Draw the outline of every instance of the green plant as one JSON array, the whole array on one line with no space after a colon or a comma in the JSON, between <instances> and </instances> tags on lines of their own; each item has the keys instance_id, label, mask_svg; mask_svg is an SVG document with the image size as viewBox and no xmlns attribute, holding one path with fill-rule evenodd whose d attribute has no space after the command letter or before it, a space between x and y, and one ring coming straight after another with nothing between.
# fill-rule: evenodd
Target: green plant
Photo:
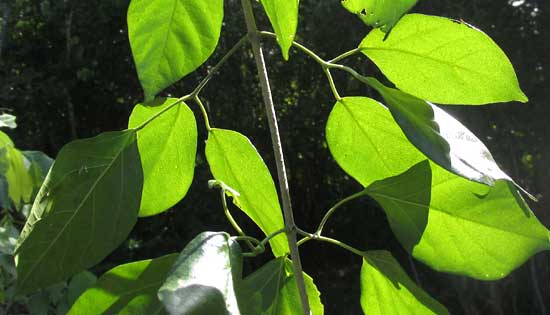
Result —
<instances>
[{"instance_id":1,"label":"green plant","mask_svg":"<svg viewBox=\"0 0 550 315\"><path fill-rule=\"evenodd\" d=\"M257 30L250 0L242 0L248 33L217 63L193 91L179 98L155 98L157 94L204 63L216 48L223 19L223 1L160 0L132 0L128 14L129 35L137 71L145 92L146 103L136 105L126 131L104 133L94 138L71 142L63 148L37 196L16 248L19 293L27 293L61 281L100 262L125 239L139 217L160 214L184 197L192 181L197 141L197 125L187 102L193 102L200 108L208 135L206 155L214 179L209 186L219 190L224 212L239 235L232 237L223 232L202 232L179 254L121 265L106 273L79 298L68 314L151 314L165 310L171 314L323 314L323 307L312 279L302 271L298 247L310 240L331 243L357 254L363 260L361 305L366 313L447 313L446 309L413 283L388 251L361 251L323 234L324 225L340 206L368 194L380 203L398 240L412 256L439 271L465 275L482 280L500 279L538 252L550 249L549 231L539 223L521 197L513 180L499 168L484 144L462 124L432 103L476 105L508 101L528 101L518 84L513 67L497 45L484 33L461 21L417 14L404 15L417 1L344 0L342 5L374 28L356 48L328 61L294 40L297 25L298 1L261 0L276 34ZM315 60L327 77L336 102L327 124L326 137L331 154L342 168L365 188L331 207L313 233L298 228L294 223L280 136L260 39L276 39L286 60L291 46ZM231 55L248 42L252 46L269 123L277 165L281 207L275 185L259 153L246 137L234 131L212 128L200 92ZM378 91L388 108L368 97L341 97L331 75L338 69ZM341 63L345 58L361 52L371 59L397 88L392 88ZM266 237L261 241L244 232L230 214L227 196L262 229ZM242 258L260 255L268 244L276 258L249 276L241 276Z\"/></svg>"}]
</instances>

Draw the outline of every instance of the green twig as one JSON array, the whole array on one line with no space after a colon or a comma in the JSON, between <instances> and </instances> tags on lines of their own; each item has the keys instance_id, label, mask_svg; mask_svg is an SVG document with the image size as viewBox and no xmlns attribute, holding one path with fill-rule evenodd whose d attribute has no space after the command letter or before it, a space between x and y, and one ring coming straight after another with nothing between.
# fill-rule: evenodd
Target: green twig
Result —
<instances>
[{"instance_id":1,"label":"green twig","mask_svg":"<svg viewBox=\"0 0 550 315\"><path fill-rule=\"evenodd\" d=\"M346 203L358 198L359 198L367 194L366 190L362 191L354 194L343 199L337 203L331 208L327 211L317 229L315 233L315 234L320 236L326 223L333 213L340 207Z\"/></svg>"},{"instance_id":2,"label":"green twig","mask_svg":"<svg viewBox=\"0 0 550 315\"><path fill-rule=\"evenodd\" d=\"M327 62L330 63L335 63L353 55L359 52L360 52L360 48L355 48L336 57L329 61Z\"/></svg>"},{"instance_id":3,"label":"green twig","mask_svg":"<svg viewBox=\"0 0 550 315\"><path fill-rule=\"evenodd\" d=\"M200 99L198 95L195 95L193 99L198 106L199 104L199 107L202 113L204 119L205 127L206 128L208 132L210 132L212 128L211 127L209 120L208 114L205 107Z\"/></svg>"}]
</instances>

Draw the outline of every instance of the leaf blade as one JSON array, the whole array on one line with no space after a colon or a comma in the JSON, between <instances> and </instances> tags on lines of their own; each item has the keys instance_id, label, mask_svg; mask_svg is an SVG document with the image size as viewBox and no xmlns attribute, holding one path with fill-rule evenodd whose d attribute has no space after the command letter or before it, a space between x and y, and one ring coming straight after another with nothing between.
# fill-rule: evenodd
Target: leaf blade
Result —
<instances>
[{"instance_id":1,"label":"leaf blade","mask_svg":"<svg viewBox=\"0 0 550 315\"><path fill-rule=\"evenodd\" d=\"M343 7L352 13L357 15L365 24L376 28L380 28L381 31L388 34L394 26L404 14L410 10L419 0L396 0L392 1L374 0L343 0L342 3Z\"/></svg>"},{"instance_id":2,"label":"leaf blade","mask_svg":"<svg viewBox=\"0 0 550 315\"><path fill-rule=\"evenodd\" d=\"M417 97L434 103L447 104L480 105L490 103L513 101L527 102L527 98L521 90L513 67L506 55L486 34L469 25L444 18L417 14L410 14L403 17L400 22L392 31L391 36L384 40L385 34L377 29L368 34L359 46L362 52L370 58L399 89Z\"/></svg>"},{"instance_id":3,"label":"leaf blade","mask_svg":"<svg viewBox=\"0 0 550 315\"><path fill-rule=\"evenodd\" d=\"M289 60L289 51L294 40L297 29L298 21L299 0L288 0L284 1L272 0L260 0L277 36L277 41L282 51L283 56L285 60Z\"/></svg>"},{"instance_id":4,"label":"leaf blade","mask_svg":"<svg viewBox=\"0 0 550 315\"><path fill-rule=\"evenodd\" d=\"M139 77L145 92L146 101L152 100L157 93L196 69L210 57L217 45L221 30L223 18L223 0L196 1L192 0L132 0L128 12L128 32L131 46Z\"/></svg>"},{"instance_id":5,"label":"leaf blade","mask_svg":"<svg viewBox=\"0 0 550 315\"><path fill-rule=\"evenodd\" d=\"M227 233L221 232L204 232L195 237L183 250L177 259L166 280L158 292L158 296L169 314L190 315L210 314L215 315L240 315L235 286L241 281L242 259L240 247L237 242L231 239Z\"/></svg>"},{"instance_id":6,"label":"leaf blade","mask_svg":"<svg viewBox=\"0 0 550 315\"><path fill-rule=\"evenodd\" d=\"M457 120L435 105L398 90L386 87L374 78L368 78L369 85L376 89L386 101L392 115L410 142L424 154L433 161L447 170L465 178L488 185L494 185L496 180L505 180L514 182L505 172L501 170L488 149L481 140Z\"/></svg>"},{"instance_id":7,"label":"leaf blade","mask_svg":"<svg viewBox=\"0 0 550 315\"><path fill-rule=\"evenodd\" d=\"M541 251L550 250L549 231L537 219L510 182L499 181L492 187L472 182L448 172L435 164L425 161L416 165L403 174L375 183L368 188L370 195L381 204L387 215L392 229L403 246L415 257L436 270L464 275L481 280L493 280L502 278L535 254Z\"/></svg>"},{"instance_id":8,"label":"leaf blade","mask_svg":"<svg viewBox=\"0 0 550 315\"><path fill-rule=\"evenodd\" d=\"M283 219L276 188L270 173L262 158L248 138L237 132L220 129L211 129L206 146L206 156L212 173L216 180L221 181L239 193L239 196L232 195L234 203L256 223L266 235L273 233L284 227ZM286 234L280 234L269 240L275 257L283 256L289 252Z\"/></svg>"},{"instance_id":9,"label":"leaf blade","mask_svg":"<svg viewBox=\"0 0 550 315\"><path fill-rule=\"evenodd\" d=\"M67 278L98 263L125 239L137 220L143 180L143 176L137 148L135 131L128 130L120 132L107 132L96 137L71 142L61 150L34 203L28 220L21 234L16 251L17 267L19 276L18 283L20 293L29 292ZM42 274L38 266L50 271ZM70 249L72 255L66 255Z\"/></svg>"},{"instance_id":10,"label":"leaf blade","mask_svg":"<svg viewBox=\"0 0 550 315\"><path fill-rule=\"evenodd\" d=\"M440 315L449 314L445 307L431 297L414 283L405 272L394 257L387 251L368 251L363 259L361 271L361 304L364 314L379 314L435 314Z\"/></svg>"},{"instance_id":11,"label":"leaf blade","mask_svg":"<svg viewBox=\"0 0 550 315\"><path fill-rule=\"evenodd\" d=\"M182 103L170 109L150 123L144 128L138 131L138 147L144 172L144 185L139 216L143 217L155 215L168 209L184 198L193 180L197 145L197 127L194 115L186 104ZM129 128L133 128L138 126L149 118L175 102L175 98L169 98L164 100L160 99L152 103L136 105L129 119Z\"/></svg>"},{"instance_id":12,"label":"leaf blade","mask_svg":"<svg viewBox=\"0 0 550 315\"><path fill-rule=\"evenodd\" d=\"M157 292L177 258L178 254L172 254L157 258L133 262L126 264L120 265L108 271L99 278L94 286L84 292L70 309L67 315L118 314L129 314L142 315L153 314L150 310L162 309L158 314L164 314L164 313L161 302L157 299Z\"/></svg>"}]
</instances>

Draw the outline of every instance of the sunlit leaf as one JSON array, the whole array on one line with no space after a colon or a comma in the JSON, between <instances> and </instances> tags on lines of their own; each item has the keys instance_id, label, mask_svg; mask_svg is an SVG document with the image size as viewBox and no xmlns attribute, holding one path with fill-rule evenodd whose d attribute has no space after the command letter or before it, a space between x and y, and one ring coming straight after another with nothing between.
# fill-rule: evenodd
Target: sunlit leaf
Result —
<instances>
[{"instance_id":1,"label":"sunlit leaf","mask_svg":"<svg viewBox=\"0 0 550 315\"><path fill-rule=\"evenodd\" d=\"M223 0L209 0L205 1L187 0L132 0L128 12L128 28L129 38L140 81L145 91L145 100L152 100L156 94L193 71L207 60L216 47L219 39L223 18Z\"/></svg>"},{"instance_id":2,"label":"sunlit leaf","mask_svg":"<svg viewBox=\"0 0 550 315\"><path fill-rule=\"evenodd\" d=\"M383 32L389 32L404 14L407 12L416 4L418 0L393 0L389 1L383 0L342 0L342 4L347 10L356 15L366 24L373 27L378 28Z\"/></svg>"},{"instance_id":3,"label":"sunlit leaf","mask_svg":"<svg viewBox=\"0 0 550 315\"><path fill-rule=\"evenodd\" d=\"M438 107L425 101L398 90L386 87L374 78L369 78L369 82L384 98L393 116L409 140L430 159L446 169L465 178L484 184L493 185L495 181L501 179L513 182L510 177L500 169L487 148L475 135L457 120Z\"/></svg>"},{"instance_id":4,"label":"sunlit leaf","mask_svg":"<svg viewBox=\"0 0 550 315\"><path fill-rule=\"evenodd\" d=\"M368 56L399 89L422 99L436 103L476 105L512 101L526 102L527 98L521 90L513 67L504 52L483 32L467 24L440 17L415 14L411 14L403 17L392 31L390 36L384 41L386 34L379 30L373 30L360 45L361 51Z\"/></svg>"},{"instance_id":5,"label":"sunlit leaf","mask_svg":"<svg viewBox=\"0 0 550 315\"><path fill-rule=\"evenodd\" d=\"M212 129L206 145L206 156L212 173L215 179L223 182L240 195L232 194L234 204L249 216L262 230L267 235L274 233L284 227L283 219L276 188L270 173L262 158L248 138L237 132L223 129ZM286 235L282 233L270 240L271 247L276 257L289 253Z\"/></svg>"},{"instance_id":6,"label":"sunlit leaf","mask_svg":"<svg viewBox=\"0 0 550 315\"><path fill-rule=\"evenodd\" d=\"M159 258L139 261L118 266L108 271L98 279L94 286L84 292L78 299L69 311L68 315L93 315L97 314L108 315L136 315L165 314L164 309L157 296L157 291L165 280L168 273L177 258L177 254L171 254Z\"/></svg>"},{"instance_id":7,"label":"sunlit leaf","mask_svg":"<svg viewBox=\"0 0 550 315\"><path fill-rule=\"evenodd\" d=\"M281 48L285 60L288 60L289 50L294 40L298 23L299 0L286 0L282 1L278 0L261 0L261 2L277 35L277 41Z\"/></svg>"},{"instance_id":8,"label":"sunlit leaf","mask_svg":"<svg viewBox=\"0 0 550 315\"><path fill-rule=\"evenodd\" d=\"M3 173L1 175L5 178L8 190L8 196L18 210L22 203L29 203L32 195L33 189L32 179L25 165L25 158L21 152L15 148L11 139L4 133L0 131L0 169Z\"/></svg>"},{"instance_id":9,"label":"sunlit leaf","mask_svg":"<svg viewBox=\"0 0 550 315\"><path fill-rule=\"evenodd\" d=\"M158 296L170 315L236 315L240 314L235 287L241 281L242 259L240 247L237 242L230 238L227 233L204 232L200 234L189 243L180 254L163 285L158 292Z\"/></svg>"},{"instance_id":10,"label":"sunlit leaf","mask_svg":"<svg viewBox=\"0 0 550 315\"><path fill-rule=\"evenodd\" d=\"M62 148L35 201L18 243L17 250L18 290L22 293L30 292L65 279L98 263L125 240L137 220L143 181L143 175L137 145L136 135L133 130L118 132L108 132L93 138L74 141Z\"/></svg>"},{"instance_id":11,"label":"sunlit leaf","mask_svg":"<svg viewBox=\"0 0 550 315\"><path fill-rule=\"evenodd\" d=\"M381 204L385 211L392 229L403 246L416 258L422 261L436 270L464 275L483 280L492 280L502 278L535 254L541 251L550 250L550 233L537 219L510 182L498 180L493 187L472 182L448 172L435 164L425 161L416 165L401 175L377 182L367 188L369 194Z\"/></svg>"},{"instance_id":12,"label":"sunlit leaf","mask_svg":"<svg viewBox=\"0 0 550 315\"><path fill-rule=\"evenodd\" d=\"M326 136L328 145L333 156L342 169L364 186L368 186L374 181L397 175L402 173L415 164L426 158L410 144L399 127L395 122L389 112L384 106L372 99L363 97L347 97L336 103L329 117L326 129Z\"/></svg>"},{"instance_id":13,"label":"sunlit leaf","mask_svg":"<svg viewBox=\"0 0 550 315\"><path fill-rule=\"evenodd\" d=\"M197 143L197 127L193 113L186 104L182 103L170 109L159 116L144 128L138 131L138 146L143 167L144 177L144 184L140 211L139 216L149 216L157 214L166 210L173 206L185 196L192 182L195 164ZM154 115L165 109L177 100L169 98L164 100L158 100L153 103L136 105L130 117L129 128L134 128Z\"/></svg>"},{"instance_id":14,"label":"sunlit leaf","mask_svg":"<svg viewBox=\"0 0 550 315\"><path fill-rule=\"evenodd\" d=\"M389 251L368 251L364 257L361 272L361 305L364 313L370 315L402 314L419 315L427 314L440 315L449 314L445 307L432 298L412 281Z\"/></svg>"}]
</instances>

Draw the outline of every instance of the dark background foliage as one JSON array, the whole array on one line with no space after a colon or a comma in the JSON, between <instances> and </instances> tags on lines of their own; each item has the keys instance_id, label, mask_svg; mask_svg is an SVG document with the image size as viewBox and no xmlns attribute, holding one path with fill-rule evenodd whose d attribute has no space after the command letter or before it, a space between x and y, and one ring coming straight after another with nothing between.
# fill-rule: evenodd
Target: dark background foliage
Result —
<instances>
[{"instance_id":1,"label":"dark background foliage","mask_svg":"<svg viewBox=\"0 0 550 315\"><path fill-rule=\"evenodd\" d=\"M45 151L54 158L62 146L72 139L92 136L104 131L125 128L131 108L142 99L142 93L135 71L127 38L126 19L127 0L72 1L68 0L0 0L0 107L10 109L18 118L19 128L9 132L19 148ZM529 104L510 103L478 107L445 107L483 139L506 171L541 199L531 207L546 226L550 225L550 126L550 106L546 104L550 97L550 3L540 0L422 0L413 11L462 19L488 33L506 52L515 66L523 89L530 98ZM299 226L307 230L313 230L326 210L338 200L361 189L357 183L342 172L330 156L324 140L324 126L334 101L325 78L316 64L301 54L292 53L290 62L283 62L278 49L273 42L266 42L267 56L288 162L295 215ZM360 248L391 250L410 274L431 294L448 307L452 314L550 314L550 254L540 254L503 280L495 282L481 282L457 276L436 273L418 262L414 262L400 246L390 231L385 217L374 201L365 198L343 208L329 222L327 233ZM99 274L117 264L178 251L196 234L205 230L231 230L224 217L217 194L207 189L207 180L211 178L203 153L204 142L200 140L194 185L182 202L164 214L139 221L128 241L92 271ZM235 55L209 85L203 94L214 126L238 130L251 138L274 173L273 156L251 54L246 48ZM302 247L304 269L314 277L321 291L327 314L360 314L358 272L362 261L351 254L329 245L311 242ZM355 47L369 29L341 8L338 0L302 0L298 40L328 58ZM225 22L220 45L210 61L163 94L177 96L189 92L221 56L243 35L245 29L239 0L227 0ZM336 73L336 80L342 95L371 95L371 90L344 74ZM363 73L378 74L378 70L363 57L358 56L346 61ZM248 219L234 210L247 231L261 235ZM271 29L266 18L258 9L257 16L262 29ZM269 258L267 253L261 259L250 262L246 268L258 267ZM201 129L198 136L204 140L207 134Z\"/></svg>"}]
</instances>

